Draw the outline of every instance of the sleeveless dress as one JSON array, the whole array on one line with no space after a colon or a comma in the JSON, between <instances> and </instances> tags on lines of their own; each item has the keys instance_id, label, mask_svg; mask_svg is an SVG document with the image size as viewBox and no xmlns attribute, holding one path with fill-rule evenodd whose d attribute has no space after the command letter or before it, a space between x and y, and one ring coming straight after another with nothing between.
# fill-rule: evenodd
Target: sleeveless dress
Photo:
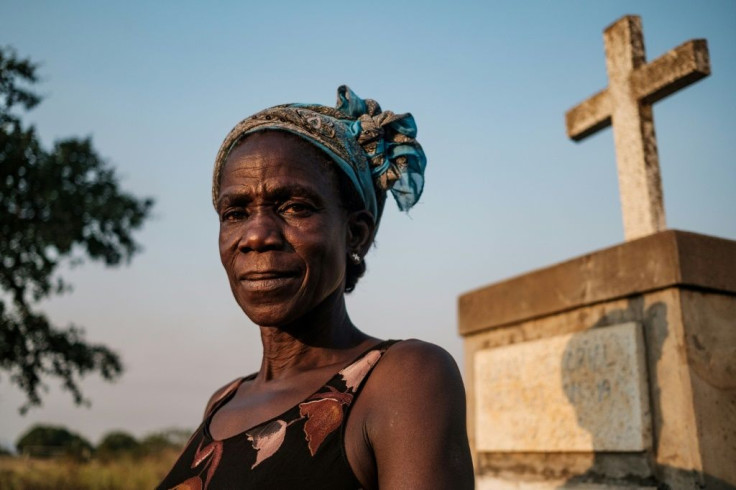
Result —
<instances>
[{"instance_id":1,"label":"sleeveless dress","mask_svg":"<svg viewBox=\"0 0 736 490\"><path fill-rule=\"evenodd\" d=\"M351 406L360 392L363 383L386 350L397 341L389 340L377 344L337 373L317 391L303 401L280 415L238 434L222 440L214 440L209 433L209 425L216 411L230 400L241 383L254 378L255 374L234 381L211 409L190 439L171 471L158 486L158 490L275 489L359 489L361 486L349 465L344 449L344 435L345 425Z\"/></svg>"}]
</instances>

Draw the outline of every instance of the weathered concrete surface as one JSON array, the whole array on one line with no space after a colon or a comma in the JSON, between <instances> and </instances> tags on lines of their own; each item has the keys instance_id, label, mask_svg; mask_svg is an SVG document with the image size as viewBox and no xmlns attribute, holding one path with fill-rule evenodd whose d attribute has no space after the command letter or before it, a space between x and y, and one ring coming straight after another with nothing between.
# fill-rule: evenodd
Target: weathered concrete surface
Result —
<instances>
[{"instance_id":1,"label":"weathered concrete surface","mask_svg":"<svg viewBox=\"0 0 736 490\"><path fill-rule=\"evenodd\" d=\"M642 103L650 105L683 88L709 75L710 69L707 41L703 39L690 40L631 73L632 92ZM566 128L568 137L575 141L579 141L599 131L608 127L612 124L613 103L607 87L566 112Z\"/></svg>"},{"instance_id":2,"label":"weathered concrete surface","mask_svg":"<svg viewBox=\"0 0 736 490\"><path fill-rule=\"evenodd\" d=\"M634 322L480 351L475 354L476 432L476 445L479 451L497 452L502 451L546 452L559 451L642 451L650 447L651 433L643 339L640 326Z\"/></svg>"},{"instance_id":3,"label":"weathered concrete surface","mask_svg":"<svg viewBox=\"0 0 736 490\"><path fill-rule=\"evenodd\" d=\"M707 455L702 460L703 472L736 486L736 298L730 295L712 294L695 291L681 291L682 319L696 421L696 437L700 453Z\"/></svg>"},{"instance_id":4,"label":"weathered concrete surface","mask_svg":"<svg viewBox=\"0 0 736 490\"><path fill-rule=\"evenodd\" d=\"M468 423L471 446L475 459L478 482L483 478L504 478L508 480L526 480L571 479L584 476L590 471L613 478L643 482L652 477L654 471L646 452L621 453L615 458L605 458L609 453L598 454L594 451L584 452L531 453L485 452L478 449L475 439L477 413L471 408L477 406L474 358L477 352L561 335L581 333L591 328L637 321L642 327L646 344L650 344L651 333L660 331L657 325L674 321L672 310L661 306L677 301L676 289L670 288L630 299L625 298L581 307L555 314L523 321L515 324L473 333L464 337L465 366L464 372L468 401ZM674 400L681 409L679 428L694 424L694 416L686 413L691 402L685 403L675 395ZM680 357L677 345L668 345L668 357ZM651 374L658 364L647 359L651 394ZM660 400L651 399L652 415L660 413L654 410ZM656 440L659 425L655 418L653 425ZM672 425L673 432L678 433L678 427ZM689 459L682 464L690 464ZM622 457L626 463L622 466Z\"/></svg>"},{"instance_id":5,"label":"weathered concrete surface","mask_svg":"<svg viewBox=\"0 0 736 490\"><path fill-rule=\"evenodd\" d=\"M465 379L468 392L468 421L479 486L484 482L537 482L541 485L561 481L571 484L605 483L646 486L664 482L675 488L730 488L736 485L736 364L736 241L670 231L615 247L463 295L472 301L461 302L460 318L465 347ZM475 355L479 352L627 322L638 322L643 330L654 442L649 450L619 453L597 450L582 452L512 452L480 450L476 440L476 388Z\"/></svg>"},{"instance_id":6,"label":"weathered concrete surface","mask_svg":"<svg viewBox=\"0 0 736 490\"><path fill-rule=\"evenodd\" d=\"M662 289L673 286L736 293L736 241L675 230L668 230L663 232L586 255L463 294L458 298L458 322L461 335L517 323L521 321L574 309L582 306Z\"/></svg>"},{"instance_id":7,"label":"weathered concrete surface","mask_svg":"<svg viewBox=\"0 0 736 490\"><path fill-rule=\"evenodd\" d=\"M588 474L604 475L609 482L614 481L621 485L633 486L637 488L642 485L647 486L652 474L649 461L644 453L566 453L562 452L540 453L505 453L479 452L477 466L479 475L477 482L492 482L503 489L503 485L512 486L513 484L538 485L542 488L573 487L580 484L591 484L590 480L580 481L580 476Z\"/></svg>"},{"instance_id":8,"label":"weathered concrete surface","mask_svg":"<svg viewBox=\"0 0 736 490\"><path fill-rule=\"evenodd\" d=\"M564 480L537 482L523 482L511 481L495 478L482 478L477 482L476 489L479 490L656 490L656 487L650 486L628 485L590 484L569 484Z\"/></svg>"},{"instance_id":9,"label":"weathered concrete surface","mask_svg":"<svg viewBox=\"0 0 736 490\"><path fill-rule=\"evenodd\" d=\"M706 40L691 40L646 65L646 61L641 20L638 16L625 16L604 30L604 39L609 86L566 113L567 136L578 141L608 126L613 125L625 238L631 240L664 230L666 225L652 107L653 103L678 90L710 74L709 57Z\"/></svg>"}]
</instances>

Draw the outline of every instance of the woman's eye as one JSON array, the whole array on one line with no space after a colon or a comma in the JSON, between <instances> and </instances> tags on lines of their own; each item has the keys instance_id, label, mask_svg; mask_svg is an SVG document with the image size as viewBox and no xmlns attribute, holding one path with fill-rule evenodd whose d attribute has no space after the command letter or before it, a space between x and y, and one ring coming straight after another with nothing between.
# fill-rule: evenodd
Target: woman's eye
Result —
<instances>
[{"instance_id":1,"label":"woman's eye","mask_svg":"<svg viewBox=\"0 0 736 490\"><path fill-rule=\"evenodd\" d=\"M240 210L228 210L221 214L221 221L225 222L226 221L238 221L243 219L246 217L246 213Z\"/></svg>"},{"instance_id":2,"label":"woman's eye","mask_svg":"<svg viewBox=\"0 0 736 490\"><path fill-rule=\"evenodd\" d=\"M285 215L304 216L312 214L315 210L313 207L305 203L297 202L290 202L286 203L280 207L280 212Z\"/></svg>"}]
</instances>

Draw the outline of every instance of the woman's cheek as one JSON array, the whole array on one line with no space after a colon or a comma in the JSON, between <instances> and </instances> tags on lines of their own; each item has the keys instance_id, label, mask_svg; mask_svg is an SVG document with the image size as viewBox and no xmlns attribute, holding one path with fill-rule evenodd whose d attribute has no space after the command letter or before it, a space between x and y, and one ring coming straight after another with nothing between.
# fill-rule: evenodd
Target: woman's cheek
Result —
<instances>
[{"instance_id":1,"label":"woman's cheek","mask_svg":"<svg viewBox=\"0 0 736 490\"><path fill-rule=\"evenodd\" d=\"M221 225L219 236L219 251L222 263L227 268L234 258L237 253L238 235L232 226Z\"/></svg>"}]
</instances>

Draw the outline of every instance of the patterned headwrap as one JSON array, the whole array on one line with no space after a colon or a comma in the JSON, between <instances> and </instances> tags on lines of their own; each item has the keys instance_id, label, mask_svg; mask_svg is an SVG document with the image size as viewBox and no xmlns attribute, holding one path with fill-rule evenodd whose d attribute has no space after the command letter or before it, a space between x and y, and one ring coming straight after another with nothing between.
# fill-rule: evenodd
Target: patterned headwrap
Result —
<instances>
[{"instance_id":1,"label":"patterned headwrap","mask_svg":"<svg viewBox=\"0 0 736 490\"><path fill-rule=\"evenodd\" d=\"M391 191L400 209L405 212L418 201L423 189L426 157L419 143L415 140L417 132L416 124L411 114L395 114L390 111L382 111L378 103L370 99L363 100L344 85L338 88L336 108L313 104L289 104L272 107L246 118L233 128L222 143L216 159L213 180L213 203L217 206L220 178L223 166L231 150L248 134L266 130L277 130L289 132L301 137L324 151L350 179L368 211L378 220L377 190Z\"/></svg>"}]
</instances>

